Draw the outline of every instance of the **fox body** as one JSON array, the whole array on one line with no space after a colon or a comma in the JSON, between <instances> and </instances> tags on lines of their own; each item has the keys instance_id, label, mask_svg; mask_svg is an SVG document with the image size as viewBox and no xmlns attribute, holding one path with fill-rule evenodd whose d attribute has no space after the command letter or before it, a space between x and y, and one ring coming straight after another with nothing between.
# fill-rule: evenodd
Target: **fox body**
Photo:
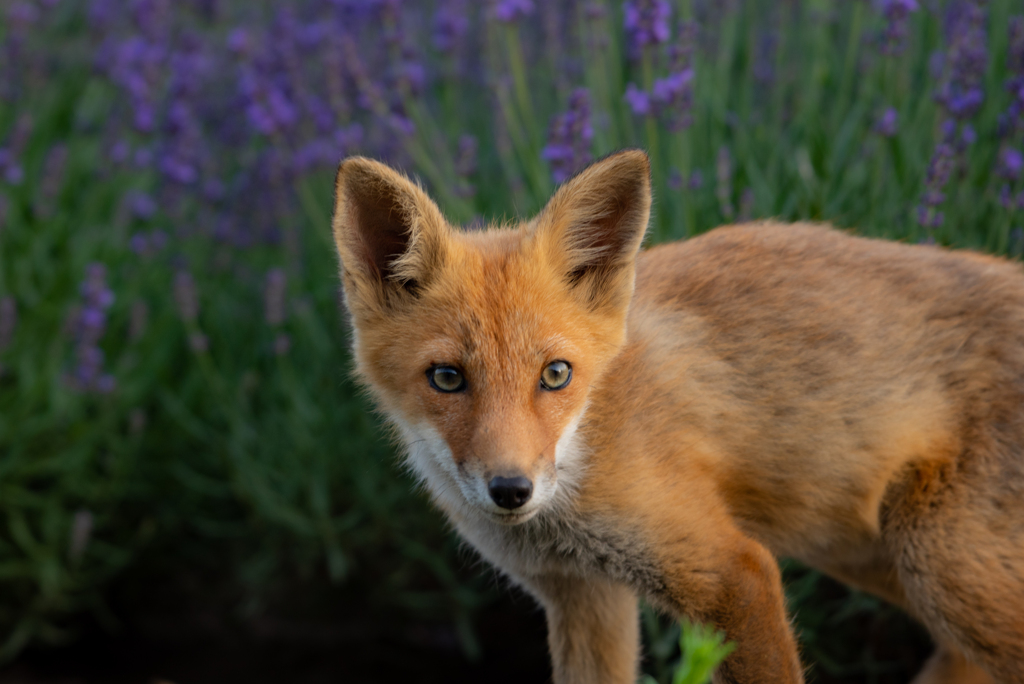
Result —
<instances>
[{"instance_id":1,"label":"fox body","mask_svg":"<svg viewBox=\"0 0 1024 684\"><path fill-rule=\"evenodd\" d=\"M651 204L647 157L634 149L599 160L558 189L541 214L523 225L470 232L453 229L420 188L384 165L360 157L344 161L338 173L334 226L346 299L353 321L356 368L407 449L410 464L461 534L490 562L536 597L546 610L555 683L632 683L638 664L638 595L672 614L716 625L738 646L716 675L721 682L801 682L803 673L785 609L776 556L790 556L903 607L930 629L938 648L918 682L1024 682L1024 276L1017 264L981 255L853 237L827 227L767 222L720 228L701 237L640 252Z\"/></svg>"}]
</instances>

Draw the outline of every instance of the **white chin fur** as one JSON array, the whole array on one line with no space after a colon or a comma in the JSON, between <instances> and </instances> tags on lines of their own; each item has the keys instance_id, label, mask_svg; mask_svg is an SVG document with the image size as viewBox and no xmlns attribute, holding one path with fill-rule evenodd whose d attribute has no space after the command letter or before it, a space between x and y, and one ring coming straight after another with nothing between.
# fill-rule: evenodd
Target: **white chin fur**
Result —
<instances>
[{"instance_id":1,"label":"white chin fur","mask_svg":"<svg viewBox=\"0 0 1024 684\"><path fill-rule=\"evenodd\" d=\"M557 493L568 494L576 490L584 468L585 448L576 434L584 412L582 410L566 427L556 444L555 453L556 474L542 474L535 480L533 495L525 505L512 511L501 508L492 501L484 477L465 471L460 472L447 443L434 427L422 423L414 424L399 420L395 421L407 449L409 466L427 486L442 506L460 509L470 508L483 513L497 524L514 525L529 520L554 499Z\"/></svg>"}]
</instances>

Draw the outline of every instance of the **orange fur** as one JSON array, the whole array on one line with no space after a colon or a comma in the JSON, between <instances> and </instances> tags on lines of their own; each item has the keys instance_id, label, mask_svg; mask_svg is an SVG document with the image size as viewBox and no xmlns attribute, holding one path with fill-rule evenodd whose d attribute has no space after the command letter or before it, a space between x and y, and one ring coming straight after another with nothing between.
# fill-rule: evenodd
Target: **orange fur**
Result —
<instances>
[{"instance_id":1,"label":"orange fur","mask_svg":"<svg viewBox=\"0 0 1024 684\"><path fill-rule=\"evenodd\" d=\"M491 562L537 597L547 610L556 683L633 682L638 662L636 595L644 596L674 615L714 623L739 645L717 675L722 682L800 682L803 674L785 612L776 556L791 556L896 603L921 620L943 646L917 681L1024 682L1024 278L1015 264L981 255L858 238L821 226L766 222L721 228L696 239L639 252L651 205L647 161L640 151L624 151L596 163L563 185L538 217L522 225L468 233L451 228L420 188L382 164L355 157L339 168L334 226L347 302L354 322L356 370L404 441L410 462L459 531ZM518 478L532 482L533 493L521 508L505 509L493 494L494 478ZM427 374L436 365L456 368L467 381L463 390L448 394L431 387ZM569 362L573 378L564 389L546 390L538 379L552 361Z\"/></svg>"}]
</instances>

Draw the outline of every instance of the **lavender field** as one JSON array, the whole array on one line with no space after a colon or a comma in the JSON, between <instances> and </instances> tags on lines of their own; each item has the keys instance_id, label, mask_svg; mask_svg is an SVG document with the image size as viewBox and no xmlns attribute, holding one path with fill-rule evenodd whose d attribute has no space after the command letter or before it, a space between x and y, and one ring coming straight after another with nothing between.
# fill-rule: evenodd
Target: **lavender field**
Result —
<instances>
[{"instance_id":1,"label":"lavender field","mask_svg":"<svg viewBox=\"0 0 1024 684\"><path fill-rule=\"evenodd\" d=\"M650 240L682 239L725 223L768 217L827 221L863 234L968 247L1020 258L1024 250L1024 5L1011 0L7 0L0 4L0 665L54 657L96 635L189 630L201 635L294 633L303 624L361 645L380 639L448 652L460 662L487 663L503 624L520 626L512 643L543 658L544 628L525 597L510 603L495 576L460 546L405 473L349 376L348 339L329 227L334 169L345 155L379 157L419 178L451 220L473 230L491 221L531 215L558 185L590 160L625 146L643 147L652 156L655 203ZM895 610L785 560L789 597L812 682L904 682L931 649L924 635ZM668 683L679 629L646 612L647 673ZM386 663L370 681L390 681Z\"/></svg>"}]
</instances>

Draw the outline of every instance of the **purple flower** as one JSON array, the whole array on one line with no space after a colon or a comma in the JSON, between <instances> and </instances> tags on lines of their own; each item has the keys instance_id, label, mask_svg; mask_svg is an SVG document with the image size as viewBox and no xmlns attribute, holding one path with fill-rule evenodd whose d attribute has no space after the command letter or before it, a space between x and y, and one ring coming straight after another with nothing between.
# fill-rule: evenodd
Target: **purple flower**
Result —
<instances>
[{"instance_id":1,"label":"purple flower","mask_svg":"<svg viewBox=\"0 0 1024 684\"><path fill-rule=\"evenodd\" d=\"M623 99L628 103L634 114L643 116L651 113L651 107L650 94L646 91L638 88L632 83L628 83Z\"/></svg>"},{"instance_id":2,"label":"purple flower","mask_svg":"<svg viewBox=\"0 0 1024 684\"><path fill-rule=\"evenodd\" d=\"M887 107L878 118L874 129L881 135L888 138L894 137L898 131L898 114L894 107Z\"/></svg>"},{"instance_id":3,"label":"purple flower","mask_svg":"<svg viewBox=\"0 0 1024 684\"><path fill-rule=\"evenodd\" d=\"M568 111L555 117L550 127L547 146L542 150L542 156L551 165L553 181L561 184L591 160L590 152L593 134L590 118L590 108L588 91L584 88L577 88L570 96Z\"/></svg>"},{"instance_id":4,"label":"purple flower","mask_svg":"<svg viewBox=\"0 0 1024 684\"><path fill-rule=\"evenodd\" d=\"M1011 179L1015 179L1019 177L1024 166L1024 156L1018 149L1007 147L1002 150L1000 157L1002 174Z\"/></svg>"},{"instance_id":5,"label":"purple flower","mask_svg":"<svg viewBox=\"0 0 1024 684\"><path fill-rule=\"evenodd\" d=\"M691 67L685 70L654 81L652 92L654 100L660 103L667 103L674 99L688 87L693 78L693 71Z\"/></svg>"},{"instance_id":6,"label":"purple flower","mask_svg":"<svg viewBox=\"0 0 1024 684\"><path fill-rule=\"evenodd\" d=\"M280 356L286 355L290 348L290 337L285 333L279 333L275 336L274 347L275 355Z\"/></svg>"},{"instance_id":7,"label":"purple flower","mask_svg":"<svg viewBox=\"0 0 1024 684\"><path fill-rule=\"evenodd\" d=\"M190 326L195 324L198 316L199 306L197 289L193 278L189 272L182 270L175 275L173 288L175 301L178 309L179 315L184 323Z\"/></svg>"},{"instance_id":8,"label":"purple flower","mask_svg":"<svg viewBox=\"0 0 1024 684\"><path fill-rule=\"evenodd\" d=\"M393 113L387 119L388 123L393 130L403 136L412 136L415 132L415 126L411 119L401 114Z\"/></svg>"},{"instance_id":9,"label":"purple flower","mask_svg":"<svg viewBox=\"0 0 1024 684\"><path fill-rule=\"evenodd\" d=\"M14 2L8 8L6 12L6 16L12 27L18 30L25 30L31 25L38 21L39 17L39 10L32 3L26 2Z\"/></svg>"},{"instance_id":10,"label":"purple flower","mask_svg":"<svg viewBox=\"0 0 1024 684\"><path fill-rule=\"evenodd\" d=\"M477 170L478 142L475 136L466 134L460 137L458 145L458 150L455 163L456 171L460 176L465 177L473 175Z\"/></svg>"},{"instance_id":11,"label":"purple flower","mask_svg":"<svg viewBox=\"0 0 1024 684\"><path fill-rule=\"evenodd\" d=\"M740 207L738 217L738 222L748 222L753 218L755 206L755 196L753 190L748 187L743 190L740 199Z\"/></svg>"},{"instance_id":12,"label":"purple flower","mask_svg":"<svg viewBox=\"0 0 1024 684\"><path fill-rule=\"evenodd\" d=\"M317 138L301 146L295 153L293 159L293 167L295 172L300 175L313 168L335 165L341 156L337 143L332 139Z\"/></svg>"},{"instance_id":13,"label":"purple flower","mask_svg":"<svg viewBox=\"0 0 1024 684\"><path fill-rule=\"evenodd\" d=\"M964 146L971 146L977 139L977 134L973 126L968 123L964 123L961 129L961 140Z\"/></svg>"},{"instance_id":14,"label":"purple flower","mask_svg":"<svg viewBox=\"0 0 1024 684\"><path fill-rule=\"evenodd\" d=\"M753 66L753 73L755 82L769 89L775 78L775 66L779 42L779 33L777 28L761 31L758 37L755 50L755 58Z\"/></svg>"},{"instance_id":15,"label":"purple flower","mask_svg":"<svg viewBox=\"0 0 1024 684\"><path fill-rule=\"evenodd\" d=\"M87 14L88 20L91 26L97 29L104 29L113 21L118 12L119 0L91 0Z\"/></svg>"},{"instance_id":16,"label":"purple flower","mask_svg":"<svg viewBox=\"0 0 1024 684\"><path fill-rule=\"evenodd\" d=\"M500 21L508 23L523 17L530 15L534 12L534 4L532 0L495 0L493 6L494 16Z\"/></svg>"},{"instance_id":17,"label":"purple flower","mask_svg":"<svg viewBox=\"0 0 1024 684\"><path fill-rule=\"evenodd\" d=\"M681 172L676 168L672 168L669 173L666 183L668 188L674 191L678 191L682 189L684 183Z\"/></svg>"},{"instance_id":18,"label":"purple flower","mask_svg":"<svg viewBox=\"0 0 1024 684\"><path fill-rule=\"evenodd\" d=\"M926 176L925 189L917 210L918 223L929 229L939 227L945 218L938 208L945 200L944 190L967 147L973 144L978 136L968 121L980 108L984 100L983 84L987 61L986 15L983 0L961 0L951 5L947 17L946 33L949 46L942 62L942 72L936 98L948 115L941 125L941 138L931 159Z\"/></svg>"},{"instance_id":19,"label":"purple flower","mask_svg":"<svg viewBox=\"0 0 1024 684\"><path fill-rule=\"evenodd\" d=\"M153 151L148 147L140 147L135 152L133 161L138 168L147 168L151 166L153 162Z\"/></svg>"},{"instance_id":20,"label":"purple flower","mask_svg":"<svg viewBox=\"0 0 1024 684\"><path fill-rule=\"evenodd\" d=\"M147 254L149 250L149 241L147 235L144 233L136 233L129 239L129 247L134 253L141 256Z\"/></svg>"},{"instance_id":21,"label":"purple flower","mask_svg":"<svg viewBox=\"0 0 1024 684\"><path fill-rule=\"evenodd\" d=\"M907 25L910 14L918 10L918 3L914 0L878 0L877 5L887 22L882 38L882 52L891 55L899 54L904 50L907 31Z\"/></svg>"},{"instance_id":22,"label":"purple flower","mask_svg":"<svg viewBox=\"0 0 1024 684\"><path fill-rule=\"evenodd\" d=\"M734 216L735 212L732 202L732 177L731 156L727 146L721 146L717 154L716 165L717 187L716 192L723 217L727 220L731 220Z\"/></svg>"},{"instance_id":23,"label":"purple flower","mask_svg":"<svg viewBox=\"0 0 1024 684\"><path fill-rule=\"evenodd\" d=\"M253 41L250 33L245 27L236 27L230 31L227 37L227 47L232 52L241 55L246 55L251 52L253 45Z\"/></svg>"},{"instance_id":24,"label":"purple flower","mask_svg":"<svg viewBox=\"0 0 1024 684\"><path fill-rule=\"evenodd\" d=\"M115 383L113 376L103 373L104 354L98 346L106 325L106 311L113 304L114 294L106 285L106 267L100 263L93 263L88 266L85 279L80 288L82 301L71 321L71 331L76 343L75 348L76 363L74 369L66 378L69 384L80 391L107 393L114 389Z\"/></svg>"},{"instance_id":25,"label":"purple flower","mask_svg":"<svg viewBox=\"0 0 1024 684\"><path fill-rule=\"evenodd\" d=\"M129 143L123 139L118 139L111 147L108 153L110 160L116 164L122 164L129 158L131 151Z\"/></svg>"},{"instance_id":26,"label":"purple flower","mask_svg":"<svg viewBox=\"0 0 1024 684\"><path fill-rule=\"evenodd\" d=\"M922 200L917 210L919 224L928 228L935 228L941 225L944 219L942 212L936 208L945 201L945 195L943 191L950 178L956 162L956 152L952 145L945 143L939 143L928 167Z\"/></svg>"},{"instance_id":27,"label":"purple flower","mask_svg":"<svg viewBox=\"0 0 1024 684\"><path fill-rule=\"evenodd\" d=\"M449 53L454 52L465 36L469 29L470 23L467 0L447 0L440 4L434 16L433 35L433 41L436 48L443 53Z\"/></svg>"},{"instance_id":28,"label":"purple flower","mask_svg":"<svg viewBox=\"0 0 1024 684\"><path fill-rule=\"evenodd\" d=\"M952 118L961 121L968 119L977 112L984 100L983 81L987 63L986 14L982 0L962 0L951 6L947 31L949 46L944 62L944 73L940 83L936 99L947 111Z\"/></svg>"},{"instance_id":29,"label":"purple flower","mask_svg":"<svg viewBox=\"0 0 1024 684\"><path fill-rule=\"evenodd\" d=\"M23 114L19 118L12 131L6 147L0 148L0 170L6 182L11 185L20 185L25 176L20 159L29 141L33 127L33 121L29 115Z\"/></svg>"},{"instance_id":30,"label":"purple flower","mask_svg":"<svg viewBox=\"0 0 1024 684\"><path fill-rule=\"evenodd\" d=\"M280 268L273 268L267 274L264 292L265 312L265 320L268 325L276 327L280 325L285 321L286 315L285 299L286 295L287 278L284 270Z\"/></svg>"},{"instance_id":31,"label":"purple flower","mask_svg":"<svg viewBox=\"0 0 1024 684\"><path fill-rule=\"evenodd\" d=\"M155 214L157 210L157 206L151 195L140 191L131 191L126 198L129 210L134 217L141 220L147 220L152 218Z\"/></svg>"},{"instance_id":32,"label":"purple flower","mask_svg":"<svg viewBox=\"0 0 1024 684\"><path fill-rule=\"evenodd\" d=\"M640 54L646 46L666 42L670 36L669 22L672 8L667 0L628 0L623 4L624 16L624 25L629 38L630 48L634 55Z\"/></svg>"},{"instance_id":33,"label":"purple flower","mask_svg":"<svg viewBox=\"0 0 1024 684\"><path fill-rule=\"evenodd\" d=\"M687 185L689 189L695 191L700 189L703 185L703 174L699 169L695 169L691 174L690 178Z\"/></svg>"},{"instance_id":34,"label":"purple flower","mask_svg":"<svg viewBox=\"0 0 1024 684\"><path fill-rule=\"evenodd\" d=\"M659 111L667 115L669 130L678 131L687 128L692 122L690 111L692 107L692 84L694 73L692 66L655 81L652 88L652 99L657 105Z\"/></svg>"},{"instance_id":35,"label":"purple flower","mask_svg":"<svg viewBox=\"0 0 1024 684\"><path fill-rule=\"evenodd\" d=\"M1005 84L1006 89L1011 95L1011 101L1006 110L1000 117L998 129L1001 136L1006 137L1013 135L1024 126L1024 16L1015 16L1009 20L1009 37L1007 55L1007 65L1008 77Z\"/></svg>"},{"instance_id":36,"label":"purple flower","mask_svg":"<svg viewBox=\"0 0 1024 684\"><path fill-rule=\"evenodd\" d=\"M62 186L68 155L68 147L63 144L56 144L47 155L41 182L42 197L49 202L55 200Z\"/></svg>"}]
</instances>

